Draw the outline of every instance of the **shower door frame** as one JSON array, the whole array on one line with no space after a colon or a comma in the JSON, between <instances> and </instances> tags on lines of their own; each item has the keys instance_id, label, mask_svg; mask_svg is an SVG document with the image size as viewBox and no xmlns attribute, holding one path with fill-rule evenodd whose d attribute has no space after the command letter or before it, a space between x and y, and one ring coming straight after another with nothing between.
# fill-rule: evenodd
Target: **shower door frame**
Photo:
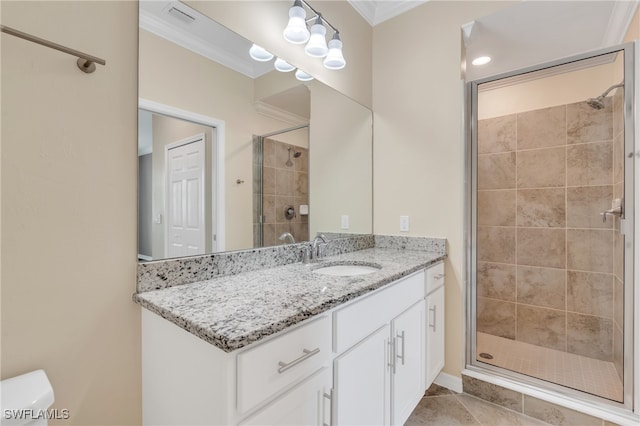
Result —
<instances>
[{"instance_id":1,"label":"shower door frame","mask_svg":"<svg viewBox=\"0 0 640 426\"><path fill-rule=\"evenodd\" d=\"M634 327L640 320L640 268L634 265L635 253L640 249L640 233L633 226L639 222L636 193L640 185L640 167L636 165L640 156L640 137L636 137L635 118L636 111L640 112L640 91L636 87L635 74L640 68L636 63L636 57L640 56L640 43L631 42L614 46L468 82L465 88L465 222L464 226L466 279L466 346L465 371L496 378L496 384L515 387L521 392L541 396L541 391L556 398L558 404L578 407L587 405L603 412L628 416L633 412L640 413L640 379L634 382L634 372L640 372L640 362L635 355L640 354L640 327ZM524 74L620 51L624 52L624 142L625 162L624 177L625 181L624 196L625 217L620 226L625 236L624 267L624 325L623 402L619 403L581 391L478 361L476 359L476 322L477 209L477 142L478 86L485 83Z\"/></svg>"}]
</instances>

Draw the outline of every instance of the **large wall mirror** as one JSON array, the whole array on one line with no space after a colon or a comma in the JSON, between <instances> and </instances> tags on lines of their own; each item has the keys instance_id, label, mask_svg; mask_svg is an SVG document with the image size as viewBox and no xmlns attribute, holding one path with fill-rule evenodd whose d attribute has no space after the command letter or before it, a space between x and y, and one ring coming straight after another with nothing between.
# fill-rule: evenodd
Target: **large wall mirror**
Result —
<instances>
[{"instance_id":1,"label":"large wall mirror","mask_svg":"<svg viewBox=\"0 0 640 426\"><path fill-rule=\"evenodd\" d=\"M169 1L140 2L139 68L139 175L138 258L143 261L275 245L308 240L320 232L340 234L372 234L372 111L317 80L299 81L292 72L275 71L274 61L260 62L250 59L249 50L255 40L249 41L181 2Z\"/></svg>"}]
</instances>

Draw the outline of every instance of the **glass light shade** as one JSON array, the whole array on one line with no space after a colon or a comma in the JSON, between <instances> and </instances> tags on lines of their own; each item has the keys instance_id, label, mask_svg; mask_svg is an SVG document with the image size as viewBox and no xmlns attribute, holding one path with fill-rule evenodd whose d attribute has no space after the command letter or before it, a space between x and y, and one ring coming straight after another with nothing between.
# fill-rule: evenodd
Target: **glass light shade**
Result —
<instances>
[{"instance_id":1,"label":"glass light shade","mask_svg":"<svg viewBox=\"0 0 640 426\"><path fill-rule=\"evenodd\" d=\"M337 34L329 41L328 46L328 53L323 63L326 69L337 70L344 68L346 66L346 62L343 56L342 51L342 43Z\"/></svg>"},{"instance_id":2,"label":"glass light shade","mask_svg":"<svg viewBox=\"0 0 640 426\"><path fill-rule=\"evenodd\" d=\"M487 56L481 56L474 59L473 58L472 64L475 66L479 66L484 65L490 62L491 61L491 57Z\"/></svg>"},{"instance_id":3,"label":"glass light shade","mask_svg":"<svg viewBox=\"0 0 640 426\"><path fill-rule=\"evenodd\" d=\"M298 69L295 74L296 78L301 81L310 81L314 79L312 76L303 71L299 69Z\"/></svg>"},{"instance_id":4,"label":"glass light shade","mask_svg":"<svg viewBox=\"0 0 640 426\"><path fill-rule=\"evenodd\" d=\"M275 56L260 46L254 43L249 51L251 58L257 61L261 62L265 62L270 61Z\"/></svg>"},{"instance_id":5,"label":"glass light shade","mask_svg":"<svg viewBox=\"0 0 640 426\"><path fill-rule=\"evenodd\" d=\"M302 6L300 1L296 0L293 5L289 10L289 19L287 27L284 29L283 34L284 38L289 42L295 44L301 44L305 43L309 40L310 34L306 24L306 12Z\"/></svg>"},{"instance_id":6,"label":"glass light shade","mask_svg":"<svg viewBox=\"0 0 640 426\"><path fill-rule=\"evenodd\" d=\"M320 17L316 22L311 28L311 33L308 44L305 47L305 51L309 56L314 57L324 57L328 54L328 49L325 36L326 36L326 29L322 23Z\"/></svg>"},{"instance_id":7,"label":"glass light shade","mask_svg":"<svg viewBox=\"0 0 640 426\"><path fill-rule=\"evenodd\" d=\"M274 63L274 65L275 69L281 72L288 72L292 71L296 68L285 61L278 57Z\"/></svg>"}]
</instances>

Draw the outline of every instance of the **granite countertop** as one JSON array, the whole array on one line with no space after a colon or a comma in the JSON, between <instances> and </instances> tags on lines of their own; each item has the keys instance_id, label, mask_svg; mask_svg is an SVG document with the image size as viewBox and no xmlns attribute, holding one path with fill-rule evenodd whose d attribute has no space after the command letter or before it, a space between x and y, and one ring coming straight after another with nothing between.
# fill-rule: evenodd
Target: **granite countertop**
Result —
<instances>
[{"instance_id":1,"label":"granite countertop","mask_svg":"<svg viewBox=\"0 0 640 426\"><path fill-rule=\"evenodd\" d=\"M447 255L442 252L403 250L384 248L371 248L324 258L321 262L309 264L296 263L162 289L135 294L133 300L146 308L226 352L234 351L293 325L330 309L444 259ZM364 275L348 277L320 275L311 271L317 267L341 262L374 263L383 267L378 271Z\"/></svg>"}]
</instances>

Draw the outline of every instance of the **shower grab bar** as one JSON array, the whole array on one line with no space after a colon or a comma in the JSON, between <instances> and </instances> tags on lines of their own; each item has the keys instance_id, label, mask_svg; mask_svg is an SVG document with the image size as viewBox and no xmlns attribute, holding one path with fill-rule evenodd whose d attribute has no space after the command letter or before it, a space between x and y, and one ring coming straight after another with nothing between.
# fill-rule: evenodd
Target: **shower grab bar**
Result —
<instances>
[{"instance_id":1,"label":"shower grab bar","mask_svg":"<svg viewBox=\"0 0 640 426\"><path fill-rule=\"evenodd\" d=\"M102 65L107 65L105 60L53 42L32 35L0 24L0 30L5 33L38 44L78 57L77 64L79 69L86 73L90 73L94 72L96 68L95 63Z\"/></svg>"}]
</instances>

